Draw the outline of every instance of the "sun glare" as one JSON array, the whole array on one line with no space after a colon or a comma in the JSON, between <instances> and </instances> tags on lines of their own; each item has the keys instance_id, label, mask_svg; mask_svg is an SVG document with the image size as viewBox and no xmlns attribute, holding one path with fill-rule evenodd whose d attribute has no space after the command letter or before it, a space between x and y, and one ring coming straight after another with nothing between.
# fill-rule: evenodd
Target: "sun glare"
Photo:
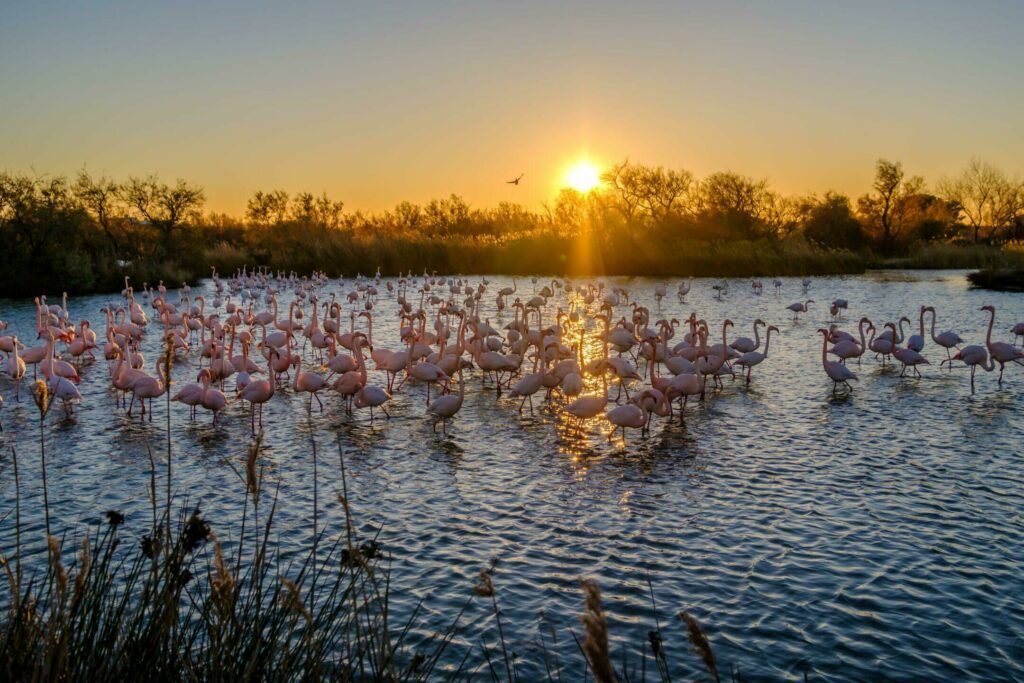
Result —
<instances>
[{"instance_id":1,"label":"sun glare","mask_svg":"<svg viewBox=\"0 0 1024 683\"><path fill-rule=\"evenodd\" d=\"M587 161L579 161L568 169L565 175L565 185L581 193L587 193L601 184L599 171L594 165Z\"/></svg>"}]
</instances>

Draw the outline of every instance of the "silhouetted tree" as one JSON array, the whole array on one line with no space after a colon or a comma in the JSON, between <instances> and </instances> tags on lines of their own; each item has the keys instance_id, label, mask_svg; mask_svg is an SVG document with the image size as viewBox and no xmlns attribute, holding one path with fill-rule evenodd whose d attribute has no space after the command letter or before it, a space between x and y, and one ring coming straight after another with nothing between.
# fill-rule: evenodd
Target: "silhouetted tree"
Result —
<instances>
[{"instance_id":1,"label":"silhouetted tree","mask_svg":"<svg viewBox=\"0 0 1024 683\"><path fill-rule=\"evenodd\" d=\"M559 228L569 231L579 230L583 232L588 232L591 226L592 204L586 195L570 188L562 188L556 198L553 213L553 221Z\"/></svg>"},{"instance_id":2,"label":"silhouetted tree","mask_svg":"<svg viewBox=\"0 0 1024 683\"><path fill-rule=\"evenodd\" d=\"M605 194L611 206L622 214L627 223L631 223L638 218L644 195L643 167L636 164L631 164L628 159L620 163L614 165L600 176L605 186Z\"/></svg>"},{"instance_id":3,"label":"silhouetted tree","mask_svg":"<svg viewBox=\"0 0 1024 683\"><path fill-rule=\"evenodd\" d=\"M941 179L938 185L939 192L954 204L967 226L972 230L974 242L980 242L981 229L988 229L987 239L993 240L1000 230L1009 230L1024 211L1024 188L1020 180L1010 178L999 169L978 159L972 159L965 170L958 177Z\"/></svg>"},{"instance_id":4,"label":"silhouetted tree","mask_svg":"<svg viewBox=\"0 0 1024 683\"><path fill-rule=\"evenodd\" d=\"M804 223L804 235L808 240L827 247L835 248L856 249L863 246L865 241L862 226L853 213L848 196L827 192L821 201L811 205Z\"/></svg>"},{"instance_id":5,"label":"silhouetted tree","mask_svg":"<svg viewBox=\"0 0 1024 683\"><path fill-rule=\"evenodd\" d=\"M614 166L600 177L605 184L605 196L611 200L610 206L617 210L628 223L633 223L644 216L657 223L682 210L683 206L694 186L694 174L685 170L665 169L661 167L653 168L631 163L627 160Z\"/></svg>"},{"instance_id":6,"label":"silhouetted tree","mask_svg":"<svg viewBox=\"0 0 1024 683\"><path fill-rule=\"evenodd\" d=\"M174 231L187 221L197 216L205 200L203 189L179 179L173 187L159 181L155 174L144 178L132 177L122 186L122 195L125 201L136 213L138 218L149 223L160 233L163 248L165 252L169 250Z\"/></svg>"},{"instance_id":7,"label":"silhouetted tree","mask_svg":"<svg viewBox=\"0 0 1024 683\"><path fill-rule=\"evenodd\" d=\"M424 209L427 223L431 232L442 235L463 233L467 232L470 221L470 207L460 196L453 194L447 198L431 200Z\"/></svg>"},{"instance_id":8,"label":"silhouetted tree","mask_svg":"<svg viewBox=\"0 0 1024 683\"><path fill-rule=\"evenodd\" d=\"M318 197L307 192L303 192L296 195L292 201L291 208L291 218L298 222L327 229L336 229L341 226L344 203L340 201L332 201L325 192Z\"/></svg>"},{"instance_id":9,"label":"silhouetted tree","mask_svg":"<svg viewBox=\"0 0 1024 683\"><path fill-rule=\"evenodd\" d=\"M424 213L419 205L406 201L397 204L394 211L394 228L402 231L417 232L422 228L425 221Z\"/></svg>"},{"instance_id":10,"label":"silhouetted tree","mask_svg":"<svg viewBox=\"0 0 1024 683\"><path fill-rule=\"evenodd\" d=\"M906 198L920 192L924 186L924 180L918 175L907 179L901 163L880 159L876 164L876 175L872 186L874 191L861 197L858 201L858 209L863 218L879 233L882 248L889 251L894 247L896 239L902 231L905 223L907 205Z\"/></svg>"},{"instance_id":11,"label":"silhouetted tree","mask_svg":"<svg viewBox=\"0 0 1024 683\"><path fill-rule=\"evenodd\" d=\"M732 172L718 172L710 175L700 183L697 200L697 205L705 220L719 223L725 230L746 238L754 238L758 236L759 228L762 224L764 206L769 197L766 180L757 180Z\"/></svg>"},{"instance_id":12,"label":"silhouetted tree","mask_svg":"<svg viewBox=\"0 0 1024 683\"><path fill-rule=\"evenodd\" d=\"M124 203L121 196L121 187L107 176L101 176L94 179L84 168L79 174L72 189L76 198L95 220L103 231L116 257L120 258L121 247L118 232L126 219Z\"/></svg>"},{"instance_id":13,"label":"silhouetted tree","mask_svg":"<svg viewBox=\"0 0 1024 683\"><path fill-rule=\"evenodd\" d=\"M275 190L267 192L256 191L247 203L246 218L249 222L261 225L268 225L283 222L288 214L289 200L289 194L281 190Z\"/></svg>"}]
</instances>

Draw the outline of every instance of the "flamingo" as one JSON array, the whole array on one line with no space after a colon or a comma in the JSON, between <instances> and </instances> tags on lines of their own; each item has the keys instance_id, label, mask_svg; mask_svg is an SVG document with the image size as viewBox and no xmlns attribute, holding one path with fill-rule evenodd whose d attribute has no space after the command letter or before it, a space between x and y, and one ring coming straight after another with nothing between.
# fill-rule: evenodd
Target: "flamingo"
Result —
<instances>
[{"instance_id":1,"label":"flamingo","mask_svg":"<svg viewBox=\"0 0 1024 683\"><path fill-rule=\"evenodd\" d=\"M830 307L830 313L834 319L839 319L842 315L842 311L848 309L848 302L846 299L838 298L831 302Z\"/></svg>"},{"instance_id":2,"label":"flamingo","mask_svg":"<svg viewBox=\"0 0 1024 683\"><path fill-rule=\"evenodd\" d=\"M71 418L73 410L72 406L74 402L81 402L82 396L75 384L66 377L62 376L54 371L53 340L50 336L48 359L49 371L44 367L44 374L47 378L46 384L49 392L53 399L60 399L63 403L66 415Z\"/></svg>"},{"instance_id":3,"label":"flamingo","mask_svg":"<svg viewBox=\"0 0 1024 683\"><path fill-rule=\"evenodd\" d=\"M19 354L19 345L18 337L14 335L12 346L13 351L4 362L4 372L16 382L16 401L20 401L20 387L26 371L26 364Z\"/></svg>"},{"instance_id":4,"label":"flamingo","mask_svg":"<svg viewBox=\"0 0 1024 683\"><path fill-rule=\"evenodd\" d=\"M163 395L167 390L168 381L164 373L164 366L162 362L162 358L158 358L155 363L157 374L157 378L147 375L140 376L132 385L132 397L128 412L130 416L135 400L139 400L141 409L140 417L144 419L146 412L145 400L149 400L149 420L152 421L152 399Z\"/></svg>"},{"instance_id":5,"label":"flamingo","mask_svg":"<svg viewBox=\"0 0 1024 683\"><path fill-rule=\"evenodd\" d=\"M607 384L605 382L602 394L597 396L583 396L576 399L562 409L579 423L595 417L601 414L605 409L608 403L607 392Z\"/></svg>"},{"instance_id":6,"label":"flamingo","mask_svg":"<svg viewBox=\"0 0 1024 683\"><path fill-rule=\"evenodd\" d=\"M677 289L677 294L680 302L682 302L691 289L692 283L693 278L691 277L684 281L680 282Z\"/></svg>"},{"instance_id":7,"label":"flamingo","mask_svg":"<svg viewBox=\"0 0 1024 683\"><path fill-rule=\"evenodd\" d=\"M384 406L385 403L391 399L391 394L384 390L378 387L370 385L366 385L364 378L364 382L355 393L353 397L353 403L357 409L370 407L371 423L373 420L373 408L379 407L389 419L390 415ZM357 346L356 359L358 363L360 373L363 378L367 377L364 359L361 350L361 346Z\"/></svg>"},{"instance_id":8,"label":"flamingo","mask_svg":"<svg viewBox=\"0 0 1024 683\"><path fill-rule=\"evenodd\" d=\"M1001 385L1004 370L1007 363L1015 363L1019 365L1024 365L1024 349L1017 349L1015 345L1004 342L993 342L991 338L995 317L995 307L991 305L984 305L979 310L990 312L990 318L986 340L986 346L990 355L995 362L999 363L1000 371L998 383Z\"/></svg>"},{"instance_id":9,"label":"flamingo","mask_svg":"<svg viewBox=\"0 0 1024 683\"><path fill-rule=\"evenodd\" d=\"M219 412L225 408L227 402L225 394L219 390L211 387L212 375L208 372L203 378L203 391L199 405L205 409L212 412L212 417L213 425L216 425Z\"/></svg>"},{"instance_id":10,"label":"flamingo","mask_svg":"<svg viewBox=\"0 0 1024 683\"><path fill-rule=\"evenodd\" d=\"M907 340L906 347L916 352L919 352L923 350L925 343L925 336L924 317L928 307L921 305L919 313L919 334L911 335Z\"/></svg>"},{"instance_id":11,"label":"flamingo","mask_svg":"<svg viewBox=\"0 0 1024 683\"><path fill-rule=\"evenodd\" d=\"M196 406L201 404L206 382L209 380L209 371L203 368L198 374L196 383L192 383L182 386L176 394L170 400L182 403L190 407L190 418L194 420Z\"/></svg>"},{"instance_id":12,"label":"flamingo","mask_svg":"<svg viewBox=\"0 0 1024 683\"><path fill-rule=\"evenodd\" d=\"M438 422L442 423L443 434L447 434L446 428L448 422L453 416L459 412L464 402L465 394L465 384L461 364L458 369L458 377L459 389L458 394L448 394L437 398L427 406L427 412L437 416L433 424L433 429L436 433L436 427Z\"/></svg>"},{"instance_id":13,"label":"flamingo","mask_svg":"<svg viewBox=\"0 0 1024 683\"><path fill-rule=\"evenodd\" d=\"M623 405L614 407L607 411L604 418L613 426L607 437L610 442L616 431L621 429L624 443L626 442L626 428L640 429L642 434L646 431L649 420L646 402L640 400L639 405L635 403L627 403ZM658 392L659 397L658 404L662 405L666 403L664 395Z\"/></svg>"},{"instance_id":14,"label":"flamingo","mask_svg":"<svg viewBox=\"0 0 1024 683\"><path fill-rule=\"evenodd\" d=\"M642 407L647 411L647 420L645 428L649 433L651 420L654 415L662 417L671 417L672 413L671 405L667 398L666 394L660 390L655 388L647 388L636 392L629 402Z\"/></svg>"},{"instance_id":15,"label":"flamingo","mask_svg":"<svg viewBox=\"0 0 1024 683\"><path fill-rule=\"evenodd\" d=\"M833 382L833 395L835 395L837 388L840 383L845 385L851 391L853 391L849 381L858 379L856 374L840 362L827 360L829 330L821 328L817 331L823 335L823 343L821 356L823 368L828 376Z\"/></svg>"},{"instance_id":16,"label":"flamingo","mask_svg":"<svg viewBox=\"0 0 1024 683\"><path fill-rule=\"evenodd\" d=\"M859 343L852 339L844 339L835 343L829 353L840 358L840 362L844 364L849 358L856 358L859 365L866 348L865 337L865 325L870 326L870 321L867 317L863 317L858 324L860 339Z\"/></svg>"},{"instance_id":17,"label":"flamingo","mask_svg":"<svg viewBox=\"0 0 1024 683\"><path fill-rule=\"evenodd\" d=\"M987 372L993 371L995 366L994 362L989 356L988 352L984 347L976 345L969 345L959 349L956 354L952 356L952 360L960 360L971 368L971 390L972 396L975 392L975 374L978 367L980 367Z\"/></svg>"},{"instance_id":18,"label":"flamingo","mask_svg":"<svg viewBox=\"0 0 1024 683\"><path fill-rule=\"evenodd\" d=\"M759 335L759 326L763 326L767 324L759 318L754 321L753 326L755 340L744 337L737 337L730 345L731 348L742 354L754 351L760 348L761 342Z\"/></svg>"},{"instance_id":19,"label":"flamingo","mask_svg":"<svg viewBox=\"0 0 1024 683\"><path fill-rule=\"evenodd\" d=\"M786 307L795 314L793 320L796 323L799 319L799 313L803 312L807 312L811 303L814 303L814 300L809 299L804 302L795 302Z\"/></svg>"},{"instance_id":20,"label":"flamingo","mask_svg":"<svg viewBox=\"0 0 1024 683\"><path fill-rule=\"evenodd\" d=\"M867 347L877 355L882 355L882 364L885 365L887 357L892 354L893 349L897 346L893 338L895 334L895 326L891 323L887 323L886 327L893 330L890 337L890 330L886 329L884 334L879 334L877 340L875 336L875 328L872 326L872 336Z\"/></svg>"},{"instance_id":21,"label":"flamingo","mask_svg":"<svg viewBox=\"0 0 1024 683\"><path fill-rule=\"evenodd\" d=\"M307 412L311 412L313 399L316 399L322 413L323 405L317 393L329 385L323 375L315 372L302 372L302 356L301 353L295 355L293 363L296 368L296 374L293 380L293 387L296 392L305 392L310 394L307 410Z\"/></svg>"},{"instance_id":22,"label":"flamingo","mask_svg":"<svg viewBox=\"0 0 1024 683\"><path fill-rule=\"evenodd\" d=\"M947 353L947 360L942 363L949 363L949 368L952 369L952 357L950 353L950 348L958 348L964 342L955 332L949 331L942 332L938 335L935 334L936 316L935 307L929 306L925 309L932 314L931 327L930 332L933 342L945 349Z\"/></svg>"},{"instance_id":23,"label":"flamingo","mask_svg":"<svg viewBox=\"0 0 1024 683\"><path fill-rule=\"evenodd\" d=\"M368 344L366 335L358 331L353 338L355 352L360 358L353 361L354 369L341 373L331 387L344 398L346 403L346 412L351 416L351 405L353 397L368 382L364 364L361 364L362 347Z\"/></svg>"},{"instance_id":24,"label":"flamingo","mask_svg":"<svg viewBox=\"0 0 1024 683\"><path fill-rule=\"evenodd\" d=\"M1024 322L1019 322L1010 329L1011 334L1015 335L1014 344L1015 346L1018 338L1024 339ZM1024 341L1021 342L1024 347Z\"/></svg>"},{"instance_id":25,"label":"flamingo","mask_svg":"<svg viewBox=\"0 0 1024 683\"><path fill-rule=\"evenodd\" d=\"M533 412L532 396L540 390L543 386L544 377L546 373L538 370L541 355L538 350L534 357L534 363L533 372L523 376L511 389L511 395L517 397L522 397L519 407L519 411L521 414L525 403L529 400L531 416ZM546 346L558 348L557 342L552 342Z\"/></svg>"},{"instance_id":26,"label":"flamingo","mask_svg":"<svg viewBox=\"0 0 1024 683\"><path fill-rule=\"evenodd\" d=\"M251 414L251 428L255 434L256 412L256 406L259 405L259 426L263 428L263 406L272 399L276 391L276 373L272 368L273 359L278 355L276 350L271 350L271 357L268 361L268 380L252 380L238 392L237 397L242 400L250 402Z\"/></svg>"},{"instance_id":27,"label":"flamingo","mask_svg":"<svg viewBox=\"0 0 1024 683\"><path fill-rule=\"evenodd\" d=\"M752 368L767 359L770 345L771 333L773 331L780 333L777 327L768 325L765 343L764 352L750 351L743 354L740 358L736 360L736 364L746 368L746 385L750 384Z\"/></svg>"},{"instance_id":28,"label":"flamingo","mask_svg":"<svg viewBox=\"0 0 1024 683\"><path fill-rule=\"evenodd\" d=\"M689 397L703 395L705 391L706 376L694 373L682 373L673 377L668 386L665 392L667 400L679 400L680 416L681 421L685 420L684 408L688 401Z\"/></svg>"},{"instance_id":29,"label":"flamingo","mask_svg":"<svg viewBox=\"0 0 1024 683\"><path fill-rule=\"evenodd\" d=\"M427 385L426 400L428 407L430 403L430 391L433 384L440 383L448 380L448 376L438 365L422 360L414 364L412 361L414 344L422 335L410 336L409 351L406 357L406 374L399 386L399 390L411 376Z\"/></svg>"},{"instance_id":30,"label":"flamingo","mask_svg":"<svg viewBox=\"0 0 1024 683\"><path fill-rule=\"evenodd\" d=\"M918 378L922 377L917 365L928 364L930 362L918 352L909 347L904 348L896 347L893 351L893 356L900 361L903 366L900 376L904 376L908 367L912 367Z\"/></svg>"}]
</instances>

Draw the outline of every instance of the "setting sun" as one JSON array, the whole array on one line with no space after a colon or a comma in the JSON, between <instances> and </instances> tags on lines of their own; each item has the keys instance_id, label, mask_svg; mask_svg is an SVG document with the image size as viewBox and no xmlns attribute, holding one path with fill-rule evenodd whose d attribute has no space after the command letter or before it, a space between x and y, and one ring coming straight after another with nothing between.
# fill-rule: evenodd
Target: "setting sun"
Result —
<instances>
[{"instance_id":1,"label":"setting sun","mask_svg":"<svg viewBox=\"0 0 1024 683\"><path fill-rule=\"evenodd\" d=\"M589 162L584 160L576 163L567 170L564 181L566 186L585 194L601 184L599 169Z\"/></svg>"}]
</instances>

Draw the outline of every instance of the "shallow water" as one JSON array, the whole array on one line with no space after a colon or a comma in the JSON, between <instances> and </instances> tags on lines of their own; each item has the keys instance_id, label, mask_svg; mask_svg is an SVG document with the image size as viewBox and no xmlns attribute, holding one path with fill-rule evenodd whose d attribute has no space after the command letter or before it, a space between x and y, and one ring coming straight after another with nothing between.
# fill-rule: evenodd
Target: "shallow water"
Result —
<instances>
[{"instance_id":1,"label":"shallow water","mask_svg":"<svg viewBox=\"0 0 1024 683\"><path fill-rule=\"evenodd\" d=\"M977 308L986 303L997 305L996 338L1009 340L1008 328L1024 317L1024 296L968 289L963 272L933 271L815 279L805 297L796 278L754 297L746 281L732 280L730 293L717 300L707 280L696 280L684 303L676 299L674 281L660 307L654 301L655 280L618 280L657 317L685 318L695 309L717 333L726 316L745 337L757 316L782 329L749 387L726 379L725 389L687 407L685 424L657 419L650 436L606 441L606 424L595 420L582 435L569 428L551 403L519 416L518 401L482 387L477 371L468 377L466 403L444 437L424 415L425 389L408 385L390 402L392 420L346 417L336 396L325 397L326 411L307 414L306 400L283 390L266 408L266 462L270 479L280 482L280 539L292 556L301 556L309 544L314 476L311 437L317 441L321 523L340 531L338 444L345 452L350 499L364 536L382 526L380 541L393 556L393 618L400 623L422 598L427 612L416 629L422 637L449 623L466 600L477 572L493 558L500 560L494 579L506 637L524 662L524 679L536 678L538 614L561 630L563 656L576 657L566 628L579 629L580 577L596 578L603 590L615 650L638 653L654 623L647 578L652 584L674 675L693 678L699 670L674 613L686 607L705 625L722 670L737 664L745 677L851 679L1011 679L1024 677L1024 517L1020 503L1024 472L1019 447L1024 428L1024 368L1011 365L1000 388L995 374L980 373L973 397L965 367L939 371L943 350L929 340L924 353L932 362L918 381L866 358L851 395L835 397L821 368L819 327L828 324L827 302L838 296L850 300L846 330L863 314L879 322L915 315L922 303L938 307L938 330L954 329L970 343L983 343L988 316ZM156 401L153 425L117 412L102 360L82 370L83 403L71 420L56 405L47 419L49 489L55 529L80 527L113 507L128 513L127 532L137 537L148 531L149 443L160 450L166 404ZM233 404L215 428L205 412L190 422L187 407L172 406L176 489L201 501L214 528L231 528L241 514L242 484L225 460L242 461L250 435L248 409ZM14 506L10 446L19 450L27 536L43 535L35 410L27 391L18 405L10 380L0 377L3 458L0 462L0 517ZM488 603L473 604L448 662L461 660L462 649L496 637ZM35 308L30 302L0 301L0 318L34 345ZM398 348L393 301L378 302L374 344ZM71 298L72 319L93 319L102 337L100 308L116 297ZM819 302L796 324L784 306L806 297ZM0 522L0 540L6 553L14 543L11 517ZM150 333L143 345L150 373L160 337ZM175 380L192 381L197 368L183 363L175 367ZM485 296L485 316L505 324L493 309L494 294ZM565 301L561 290L546 312L545 324ZM507 283L507 278L491 277L491 293ZM349 291L334 281L320 293ZM372 373L371 383L383 384L383 373Z\"/></svg>"}]
</instances>

